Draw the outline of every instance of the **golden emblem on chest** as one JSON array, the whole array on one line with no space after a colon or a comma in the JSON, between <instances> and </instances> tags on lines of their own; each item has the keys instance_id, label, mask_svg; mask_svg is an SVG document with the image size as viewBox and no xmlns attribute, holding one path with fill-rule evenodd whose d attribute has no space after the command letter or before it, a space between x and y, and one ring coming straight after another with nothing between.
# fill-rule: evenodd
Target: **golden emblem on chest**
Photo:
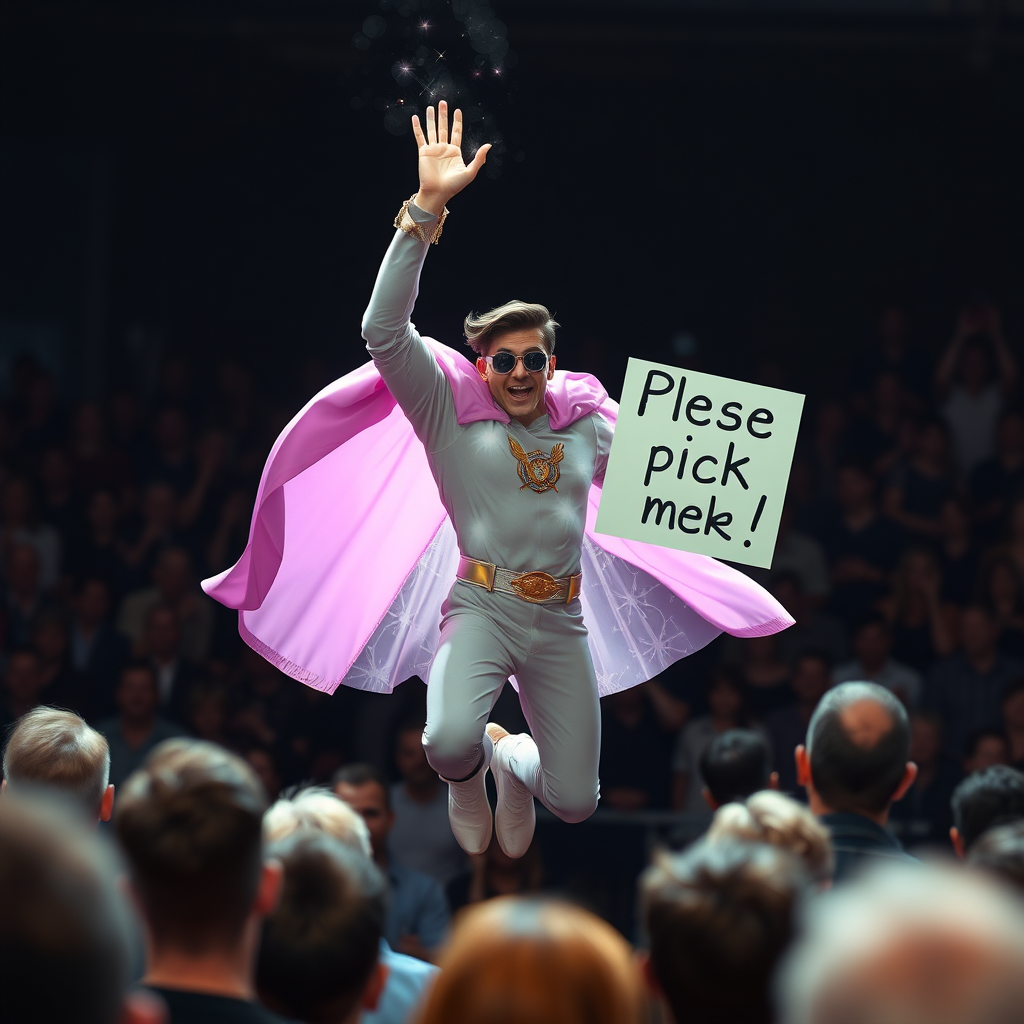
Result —
<instances>
[{"instance_id":1,"label":"golden emblem on chest","mask_svg":"<svg viewBox=\"0 0 1024 1024\"><path fill-rule=\"evenodd\" d=\"M510 450L517 460L518 475L522 482L520 489L528 488L538 493L551 489L557 492L556 484L560 475L559 463L564 459L564 446L560 443L555 444L549 456L538 450L527 453L524 449L512 436L508 435Z\"/></svg>"}]
</instances>

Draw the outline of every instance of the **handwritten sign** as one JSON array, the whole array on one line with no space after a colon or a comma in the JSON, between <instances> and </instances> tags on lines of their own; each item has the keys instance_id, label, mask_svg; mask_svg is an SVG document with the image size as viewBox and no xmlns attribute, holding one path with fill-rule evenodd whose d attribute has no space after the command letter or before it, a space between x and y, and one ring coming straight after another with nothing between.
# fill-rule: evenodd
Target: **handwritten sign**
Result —
<instances>
[{"instance_id":1,"label":"handwritten sign","mask_svg":"<svg viewBox=\"0 0 1024 1024\"><path fill-rule=\"evenodd\" d=\"M598 532L704 554L770 569L797 436L804 395L632 358L629 362L596 525Z\"/></svg>"}]
</instances>

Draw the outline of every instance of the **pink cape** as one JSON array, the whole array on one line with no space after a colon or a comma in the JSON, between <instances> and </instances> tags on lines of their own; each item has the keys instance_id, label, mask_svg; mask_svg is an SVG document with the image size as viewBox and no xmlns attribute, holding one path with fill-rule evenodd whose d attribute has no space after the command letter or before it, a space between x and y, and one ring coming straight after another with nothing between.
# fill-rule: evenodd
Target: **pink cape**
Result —
<instances>
[{"instance_id":1,"label":"pink cape","mask_svg":"<svg viewBox=\"0 0 1024 1024\"><path fill-rule=\"evenodd\" d=\"M332 693L340 684L383 693L414 674L425 678L439 636L440 607L454 580L458 547L453 527L441 503L421 443L371 362L322 389L293 419L278 438L263 470L245 551L233 567L203 582L205 592L239 613L239 632L246 643L285 673L317 689ZM724 631L739 637L766 635L786 628L794 621L773 597L742 573L711 558L593 532L602 488L597 482L591 487L582 559L584 586L581 598L601 695L623 689L652 677ZM615 423L617 407L594 376L557 371L545 397L552 427L558 430L595 411ZM452 387L459 424L491 419L509 422L470 362L447 346L426 338Z\"/></svg>"}]
</instances>

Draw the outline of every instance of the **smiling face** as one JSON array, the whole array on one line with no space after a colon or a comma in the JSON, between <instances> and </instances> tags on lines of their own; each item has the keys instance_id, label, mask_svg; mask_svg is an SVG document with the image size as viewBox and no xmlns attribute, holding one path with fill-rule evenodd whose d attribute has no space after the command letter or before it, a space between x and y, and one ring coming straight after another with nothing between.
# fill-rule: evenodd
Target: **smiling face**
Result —
<instances>
[{"instance_id":1,"label":"smiling face","mask_svg":"<svg viewBox=\"0 0 1024 1024\"><path fill-rule=\"evenodd\" d=\"M510 373L503 375L496 373L483 357L477 359L477 370L487 383L492 396L497 404L512 418L527 426L545 413L544 396L548 382L553 378L555 367L555 356L549 355L547 369L533 374L526 370L521 359L517 360L515 367ZM493 356L500 352L507 352L520 357L533 350L547 351L540 328L533 328L504 333L495 338L488 347L487 356Z\"/></svg>"}]
</instances>

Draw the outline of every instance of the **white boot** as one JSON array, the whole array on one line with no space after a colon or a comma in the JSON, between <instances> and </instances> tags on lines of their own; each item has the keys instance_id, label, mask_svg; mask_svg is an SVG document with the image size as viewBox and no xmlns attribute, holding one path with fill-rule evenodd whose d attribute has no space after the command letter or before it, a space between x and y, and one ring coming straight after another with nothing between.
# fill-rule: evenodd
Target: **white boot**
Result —
<instances>
[{"instance_id":1,"label":"white boot","mask_svg":"<svg viewBox=\"0 0 1024 1024\"><path fill-rule=\"evenodd\" d=\"M490 742L485 740L484 759L474 775L464 781L453 781L442 778L449 786L448 808L450 825L453 833L460 846L467 854L474 855L485 853L488 848L492 837L493 821L486 790L486 773L490 759Z\"/></svg>"},{"instance_id":2,"label":"white boot","mask_svg":"<svg viewBox=\"0 0 1024 1024\"><path fill-rule=\"evenodd\" d=\"M521 858L527 851L534 836L536 816L533 794L515 771L516 766L532 777L539 766L539 757L534 740L526 734L511 735L499 725L490 722L486 727L486 732L494 745L490 768L495 779L497 794L497 805L495 813L495 830L498 843L502 851L511 858Z\"/></svg>"}]
</instances>

